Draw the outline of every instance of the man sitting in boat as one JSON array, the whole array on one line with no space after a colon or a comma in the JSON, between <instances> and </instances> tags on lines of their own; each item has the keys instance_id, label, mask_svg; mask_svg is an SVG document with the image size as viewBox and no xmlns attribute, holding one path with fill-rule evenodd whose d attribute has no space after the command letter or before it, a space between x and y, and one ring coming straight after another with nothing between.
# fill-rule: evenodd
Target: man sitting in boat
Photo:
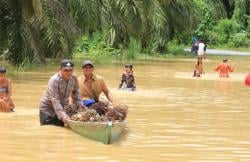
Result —
<instances>
[{"instance_id":1,"label":"man sitting in boat","mask_svg":"<svg viewBox=\"0 0 250 162\"><path fill-rule=\"evenodd\" d=\"M74 65L71 60L64 60L61 62L61 66L59 72L54 75L49 79L48 86L47 90L45 94L41 99L40 108L40 124L43 125L51 124L59 126L64 126L64 125L69 117L65 112L64 108L67 104L68 106L70 96L79 108L83 108L83 106L82 102L80 98L79 89L79 85L76 76L73 76L73 69Z\"/></svg>"},{"instance_id":2,"label":"man sitting in boat","mask_svg":"<svg viewBox=\"0 0 250 162\"><path fill-rule=\"evenodd\" d=\"M135 81L133 73L133 65L131 64L126 64L125 66L125 70L122 75L121 79L121 83L119 85L119 89L125 90L132 91L136 90Z\"/></svg>"},{"instance_id":3,"label":"man sitting in boat","mask_svg":"<svg viewBox=\"0 0 250 162\"><path fill-rule=\"evenodd\" d=\"M95 74L93 73L94 69L94 66L92 62L88 60L82 63L82 67L83 75L79 77L78 78L79 85L80 89L80 95L84 105L88 107L95 103L99 101L99 97L102 92L103 92L108 100L114 105L114 99L112 94L109 90L104 81L103 77Z\"/></svg>"},{"instance_id":4,"label":"man sitting in boat","mask_svg":"<svg viewBox=\"0 0 250 162\"><path fill-rule=\"evenodd\" d=\"M223 62L219 64L215 67L215 71L218 71L219 72L219 76L222 77L227 77L227 78L229 77L229 73L234 71L234 67L228 64L227 61L228 61L227 59L223 59Z\"/></svg>"}]
</instances>

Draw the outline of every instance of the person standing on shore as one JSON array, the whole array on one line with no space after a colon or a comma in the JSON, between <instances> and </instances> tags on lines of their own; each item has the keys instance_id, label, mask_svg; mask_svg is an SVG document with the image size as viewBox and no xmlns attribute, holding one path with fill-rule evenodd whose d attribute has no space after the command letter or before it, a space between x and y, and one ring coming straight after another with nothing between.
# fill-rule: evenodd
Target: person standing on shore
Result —
<instances>
[{"instance_id":1,"label":"person standing on shore","mask_svg":"<svg viewBox=\"0 0 250 162\"><path fill-rule=\"evenodd\" d=\"M206 59L206 52L205 54L206 50L206 45L203 40L201 40L199 41L198 54L198 59L200 57L204 59Z\"/></svg>"}]
</instances>

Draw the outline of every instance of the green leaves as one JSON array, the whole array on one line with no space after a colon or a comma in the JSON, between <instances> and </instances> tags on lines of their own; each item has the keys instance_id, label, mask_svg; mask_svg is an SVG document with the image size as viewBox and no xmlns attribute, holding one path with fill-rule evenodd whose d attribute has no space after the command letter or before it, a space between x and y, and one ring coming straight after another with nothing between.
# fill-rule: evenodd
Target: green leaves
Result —
<instances>
[{"instance_id":1,"label":"green leaves","mask_svg":"<svg viewBox=\"0 0 250 162\"><path fill-rule=\"evenodd\" d=\"M159 52L164 53L169 47L168 42L174 40L178 43L187 42L194 33L204 37L209 36L210 40L215 42L219 39L215 32L220 29L212 28L218 20L233 16L245 31L249 31L249 20L250 2L247 0L236 1L232 0L137 0L0 0L0 52L4 50L9 50L7 57L10 62L18 66L22 66L27 63L44 63L47 58L68 58L72 57L72 51L75 45L76 40L83 35L90 41L95 33L101 33L101 40L97 41L101 44L96 46L99 51L103 50L108 56L110 53L120 55L120 51L125 51L130 48L134 51L153 52L151 53ZM99 57L100 55L93 46L93 42L89 43L87 40L82 40L81 46L77 46L79 50L93 51L93 57ZM231 39L232 35L225 34L220 38L227 40ZM240 42L246 38L241 35L237 35L236 39ZM228 29L226 24L224 33L230 33L231 28ZM133 53L130 58L135 58ZM112 49L118 49L117 51Z\"/></svg>"},{"instance_id":2,"label":"green leaves","mask_svg":"<svg viewBox=\"0 0 250 162\"><path fill-rule=\"evenodd\" d=\"M9 61L15 65L22 66L27 63L44 63L46 58L56 58L71 57L71 52L73 47L73 43L75 38L80 31L78 27L75 25L73 20L68 9L65 5L62 0L15 0L17 1L11 0L10 1L4 0L0 1L1 10L0 14L1 18L1 29L0 33L1 38L5 36L5 41L0 41L0 47L5 48L10 48L8 57Z\"/></svg>"}]
</instances>

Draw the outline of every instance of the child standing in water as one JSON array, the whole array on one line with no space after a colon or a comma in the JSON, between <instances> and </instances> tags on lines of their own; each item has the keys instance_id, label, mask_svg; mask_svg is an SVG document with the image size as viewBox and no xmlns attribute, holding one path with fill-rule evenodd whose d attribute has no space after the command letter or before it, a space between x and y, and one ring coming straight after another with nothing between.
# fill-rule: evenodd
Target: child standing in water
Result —
<instances>
[{"instance_id":1,"label":"child standing in water","mask_svg":"<svg viewBox=\"0 0 250 162\"><path fill-rule=\"evenodd\" d=\"M203 72L203 68L202 57L198 57L197 59L197 63L195 64L193 77L200 77L200 76Z\"/></svg>"},{"instance_id":2,"label":"child standing in water","mask_svg":"<svg viewBox=\"0 0 250 162\"><path fill-rule=\"evenodd\" d=\"M227 78L229 77L229 73L234 71L234 67L228 64L227 61L228 61L227 59L223 59L223 62L217 65L214 70L218 72L219 72L219 76L222 77L227 77Z\"/></svg>"},{"instance_id":3,"label":"child standing in water","mask_svg":"<svg viewBox=\"0 0 250 162\"><path fill-rule=\"evenodd\" d=\"M122 75L121 79L121 83L119 85L119 89L123 89L127 90L132 91L136 90L135 82L133 72L133 65L131 64L126 64L125 66L125 70Z\"/></svg>"},{"instance_id":4,"label":"child standing in water","mask_svg":"<svg viewBox=\"0 0 250 162\"><path fill-rule=\"evenodd\" d=\"M14 111L14 107L15 107L13 102L11 98L12 92L12 84L10 79L7 79L6 74L6 68L4 66L0 66L0 111L3 112L9 112Z\"/></svg>"}]
</instances>

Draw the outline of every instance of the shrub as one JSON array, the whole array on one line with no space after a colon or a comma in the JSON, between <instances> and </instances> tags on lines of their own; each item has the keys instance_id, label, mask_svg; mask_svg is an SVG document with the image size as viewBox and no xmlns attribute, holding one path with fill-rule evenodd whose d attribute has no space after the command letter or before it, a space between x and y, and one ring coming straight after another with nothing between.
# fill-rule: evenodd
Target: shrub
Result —
<instances>
[{"instance_id":1,"label":"shrub","mask_svg":"<svg viewBox=\"0 0 250 162\"><path fill-rule=\"evenodd\" d=\"M178 44L176 40L171 40L173 41L168 42L167 49L167 53L174 55L178 55L183 54L184 49L184 45L180 44Z\"/></svg>"},{"instance_id":2,"label":"shrub","mask_svg":"<svg viewBox=\"0 0 250 162\"><path fill-rule=\"evenodd\" d=\"M218 38L218 43L227 43L232 36L237 33L240 32L240 26L235 20L223 19L224 20L220 20L216 26L214 27L213 31L215 31L218 35L217 40Z\"/></svg>"},{"instance_id":3,"label":"shrub","mask_svg":"<svg viewBox=\"0 0 250 162\"><path fill-rule=\"evenodd\" d=\"M249 33L250 31L250 15L247 20L247 25L248 23L247 29Z\"/></svg>"},{"instance_id":4,"label":"shrub","mask_svg":"<svg viewBox=\"0 0 250 162\"><path fill-rule=\"evenodd\" d=\"M140 54L141 50L141 43L137 41L134 39L130 39L129 47L127 51L125 52L125 56L127 60L133 60L137 59L139 54Z\"/></svg>"},{"instance_id":5,"label":"shrub","mask_svg":"<svg viewBox=\"0 0 250 162\"><path fill-rule=\"evenodd\" d=\"M247 46L247 41L246 43L247 39L247 34L245 33L238 33L236 34L232 37L231 42L233 43L234 47Z\"/></svg>"},{"instance_id":6,"label":"shrub","mask_svg":"<svg viewBox=\"0 0 250 162\"><path fill-rule=\"evenodd\" d=\"M74 49L74 52L79 54L77 55L79 56L86 57L98 63L98 62L102 62L106 61L106 62L111 60L115 57L121 56L121 51L112 47L105 42L102 34L98 33L94 33L91 37L86 35L82 36L80 40L78 40Z\"/></svg>"}]
</instances>

